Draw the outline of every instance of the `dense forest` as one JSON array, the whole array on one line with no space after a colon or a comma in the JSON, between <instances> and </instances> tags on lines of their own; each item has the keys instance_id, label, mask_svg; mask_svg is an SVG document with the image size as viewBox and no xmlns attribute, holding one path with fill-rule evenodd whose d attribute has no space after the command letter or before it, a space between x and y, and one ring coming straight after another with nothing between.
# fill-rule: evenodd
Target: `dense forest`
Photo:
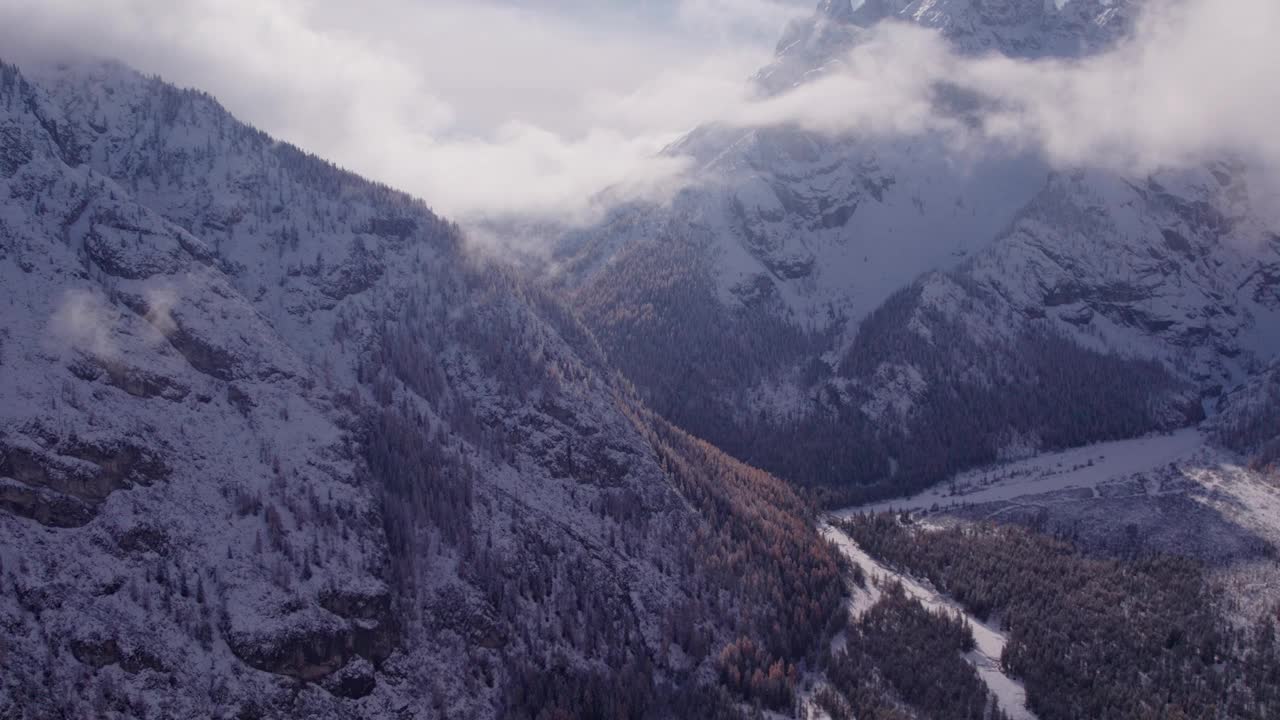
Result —
<instances>
[{"instance_id":1,"label":"dense forest","mask_svg":"<svg viewBox=\"0 0 1280 720\"><path fill-rule=\"evenodd\" d=\"M1006 717L976 671L961 655L974 649L974 640L967 624L956 616L928 610L895 583L885 588L879 601L848 626L845 645L833 651L824 669L836 692L818 693L817 702L835 720L871 719L890 720L912 716L940 720L1002 720Z\"/></svg>"},{"instance_id":2,"label":"dense forest","mask_svg":"<svg viewBox=\"0 0 1280 720\"><path fill-rule=\"evenodd\" d=\"M662 456L663 464L677 483L682 495L699 508L710 527L697 535L698 547L690 549L699 566L703 612L714 617L736 618L736 638L721 650L718 663L723 682L731 689L774 709L789 707L802 663L812 665L822 644L843 616L844 585L835 548L813 536L814 511L780 480L734 460L717 449L650 415L651 440Z\"/></svg>"},{"instance_id":3,"label":"dense forest","mask_svg":"<svg viewBox=\"0 0 1280 720\"><path fill-rule=\"evenodd\" d=\"M384 326L360 366L359 379L371 387L380 407L366 408L368 465L384 491L384 521L403 615L426 625L434 619L418 610L430 595L421 588L433 557L455 554L480 602L463 621L484 643L503 643L513 658L500 659L485 651L469 653L466 672L492 684L501 666L503 716L515 718L643 718L661 716L736 717L742 705L781 710L791 709L799 676L818 661L817 651L843 619L844 585L835 550L816 535L814 510L781 480L739 462L642 407L621 378L613 378L588 331L553 298L490 264L464 267L452 280L406 302L397 319ZM604 548L575 533L515 524L524 548L515 555L500 551L473 516L480 511L468 446L498 464L531 461L599 496L590 508L612 528ZM582 392L603 382L626 412L629 423L654 453L663 474L693 512L694 523L667 528L656 522L651 501L619 487L636 460L619 460L605 437L580 437ZM680 599L666 610L656 643L626 601L606 564L629 566L657 543L666 556L655 569L681 588ZM420 353L416 348L441 346L445 338L460 338L503 400L498 407L473 407L455 388L478 383L473 365L455 362L450 353ZM526 424L507 422L504 407L516 398L538 403L548 414L530 420L546 431L563 426L565 439L548 448ZM566 355L535 328L547 327L575 351ZM547 325L521 322L521 308L534 308Z\"/></svg>"},{"instance_id":4,"label":"dense forest","mask_svg":"<svg viewBox=\"0 0 1280 720\"><path fill-rule=\"evenodd\" d=\"M1015 527L982 525L921 532L891 514L856 516L841 525L871 555L929 580L979 618L1000 621L1010 637L1001 660L1007 672L1025 681L1029 706L1044 720L1087 718L1270 718L1280 712L1280 649L1276 642L1276 610L1253 627L1237 627L1224 620L1215 594L1199 565L1184 559L1159 556L1101 559L1087 556L1065 542Z\"/></svg>"}]
</instances>

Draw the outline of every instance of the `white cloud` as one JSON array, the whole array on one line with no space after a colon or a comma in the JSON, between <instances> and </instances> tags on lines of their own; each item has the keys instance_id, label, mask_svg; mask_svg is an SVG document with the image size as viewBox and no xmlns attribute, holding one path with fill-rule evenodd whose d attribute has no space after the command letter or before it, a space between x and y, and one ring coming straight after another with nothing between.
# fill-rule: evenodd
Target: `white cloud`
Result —
<instances>
[{"instance_id":1,"label":"white cloud","mask_svg":"<svg viewBox=\"0 0 1280 720\"><path fill-rule=\"evenodd\" d=\"M100 294L81 290L66 292L61 304L50 320L51 336L65 345L104 361L111 361L118 358L119 352L112 335L120 316Z\"/></svg>"},{"instance_id":2,"label":"white cloud","mask_svg":"<svg viewBox=\"0 0 1280 720\"><path fill-rule=\"evenodd\" d=\"M1099 165L1144 170L1159 166L1200 162L1228 152L1274 164L1280 161L1280 85L1273 81L1280 64L1274 45L1280 34L1280 4L1270 0L1235 0L1229 3L1195 0L1188 2L1156 2L1146 16L1135 39L1111 53L1077 63L1018 64L1001 58L961 66L958 75L962 83L1002 101L1002 110L987 117L987 128L992 134L1013 136L1042 146L1052 158L1062 163Z\"/></svg>"},{"instance_id":3,"label":"white cloud","mask_svg":"<svg viewBox=\"0 0 1280 720\"><path fill-rule=\"evenodd\" d=\"M816 131L885 134L947 132L964 142L986 139L1017 143L1040 150L1059 166L1098 166L1136 174L1236 155L1273 168L1280 167L1280 85L1272 79L1280 70L1280 55L1273 49L1280 32L1280 4L1272 0L1151 0L1134 36L1109 52L1081 60L1017 60L1001 56L958 57L937 33L900 23L883 25L852 53L843 72L823 78L782 97L745 106L735 115L743 125L793 123ZM985 97L976 131L935 108L934 96L942 83Z\"/></svg>"},{"instance_id":4,"label":"white cloud","mask_svg":"<svg viewBox=\"0 0 1280 720\"><path fill-rule=\"evenodd\" d=\"M719 32L723 38L731 40L744 34L769 42L776 41L778 35L787 22L812 11L817 2L798 2L794 0L682 0L679 4L679 15L688 25L711 28Z\"/></svg>"},{"instance_id":5,"label":"white cloud","mask_svg":"<svg viewBox=\"0 0 1280 720\"><path fill-rule=\"evenodd\" d=\"M156 331L163 337L169 337L179 329L172 316L172 310L177 306L179 299L176 290L166 283L159 285L154 285L145 291L146 304L147 310L145 318Z\"/></svg>"},{"instance_id":6,"label":"white cloud","mask_svg":"<svg viewBox=\"0 0 1280 720\"><path fill-rule=\"evenodd\" d=\"M710 32L675 6L666 22L684 22L675 35L663 24L631 28L583 21L571 12L535 12L524 6L469 0L377 0L356 4L317 0L0 0L0 38L11 53L17 45L48 54L75 52L120 59L138 69L211 92L242 119L352 169L424 197L430 204L455 217L506 211L564 213L582 212L595 191L615 183L648 186L679 173L683 163L656 154L683 129L706 118L709 94L726 98L767 55L769 49Z\"/></svg>"},{"instance_id":7,"label":"white cloud","mask_svg":"<svg viewBox=\"0 0 1280 720\"><path fill-rule=\"evenodd\" d=\"M536 11L514 0L375 0L358 4L321 0L0 0L1 47L54 47L117 57L145 71L210 91L242 119L354 170L417 194L442 211L457 218L512 211L570 217L586 212L594 192L617 184L648 193L681 181L685 163L656 155L659 149L698 123L716 121L747 126L794 123L819 132L885 134L945 131L964 144L988 139L1034 146L1062 165L1094 164L1136 171L1234 153L1280 165L1280 87L1273 43L1280 35L1280 4L1272 0L1160 0L1136 39L1106 56L1074 62L955 57L937 34L905 25L884 26L853 52L846 70L771 100L749 100L745 80L768 56L781 25L798 12L812 12L813 0L658 0L647 4L544 0ZM991 99L975 131L936 111L934 96L943 81Z\"/></svg>"}]
</instances>

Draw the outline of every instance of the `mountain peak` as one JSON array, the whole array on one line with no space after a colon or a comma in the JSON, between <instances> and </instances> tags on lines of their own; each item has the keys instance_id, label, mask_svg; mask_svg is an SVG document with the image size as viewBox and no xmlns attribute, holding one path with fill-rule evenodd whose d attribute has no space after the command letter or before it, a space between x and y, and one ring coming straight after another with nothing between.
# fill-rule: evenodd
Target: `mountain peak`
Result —
<instances>
[{"instance_id":1,"label":"mountain peak","mask_svg":"<svg viewBox=\"0 0 1280 720\"><path fill-rule=\"evenodd\" d=\"M852 0L822 0L818 7L818 14L837 20L850 20L854 12Z\"/></svg>"},{"instance_id":2,"label":"mountain peak","mask_svg":"<svg viewBox=\"0 0 1280 720\"><path fill-rule=\"evenodd\" d=\"M812 17L793 20L784 30L773 61L755 76L756 87L765 94L781 92L836 66L865 35L866 30L892 17L940 32L957 52L968 55L995 53L1018 58L1081 57L1105 50L1131 31L1137 0L1069 0L1060 7L1055 0L820 0Z\"/></svg>"},{"instance_id":3,"label":"mountain peak","mask_svg":"<svg viewBox=\"0 0 1280 720\"><path fill-rule=\"evenodd\" d=\"M893 14L897 11L892 0L822 0L818 7L818 17L825 17L838 22L865 26L869 26Z\"/></svg>"}]
</instances>

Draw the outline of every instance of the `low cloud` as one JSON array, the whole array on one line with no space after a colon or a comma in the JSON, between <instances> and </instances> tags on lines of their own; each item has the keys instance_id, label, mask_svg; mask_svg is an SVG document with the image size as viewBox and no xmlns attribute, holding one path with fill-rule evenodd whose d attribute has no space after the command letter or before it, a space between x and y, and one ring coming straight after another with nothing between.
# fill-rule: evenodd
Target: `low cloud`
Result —
<instances>
[{"instance_id":1,"label":"low cloud","mask_svg":"<svg viewBox=\"0 0 1280 720\"><path fill-rule=\"evenodd\" d=\"M768 59L773 39L787 19L812 12L812 0L677 0L624 6L557 0L535 14L524 4L494 0L378 0L358 7L324 0L0 0L4 47L51 48L112 56L176 82L207 89L248 122L357 171L419 195L458 220L520 212L564 221L587 217L597 192L658 197L688 180L688 161L660 155L659 150L697 124L712 122L747 127L792 124L823 133L879 136L944 132L968 153L989 142L1035 149L1060 166L1092 165L1137 173L1236 154L1269 168L1280 167L1280 87L1274 41L1280 34L1280 4L1272 0L1151 0L1134 37L1106 54L1077 61L958 57L938 33L903 23L885 23L867 35L840 70L773 99L753 99L745 79ZM980 113L963 119L938 109L940 86L983 98Z\"/></svg>"},{"instance_id":2,"label":"low cloud","mask_svg":"<svg viewBox=\"0 0 1280 720\"><path fill-rule=\"evenodd\" d=\"M998 101L997 108L984 119L985 133L1036 145L1057 163L1094 165L1138 171L1203 162L1230 153L1276 166L1280 160L1280 85L1272 80L1280 69L1275 43L1280 34L1280 4L1272 0L1186 1L1158 0L1141 19L1136 36L1112 52L1080 62L1019 63L998 57L959 65L955 81Z\"/></svg>"},{"instance_id":3,"label":"low cloud","mask_svg":"<svg viewBox=\"0 0 1280 720\"><path fill-rule=\"evenodd\" d=\"M1280 34L1280 4L1270 0L1236 0L1228 5L1212 0L1151 0L1134 36L1108 52L1080 60L1019 60L1001 56L967 57L959 55L935 32L904 23L884 23L851 53L843 69L775 99L744 105L731 121L744 125L795 124L818 132L893 135L933 132L950 133L961 145L993 140L1037 149L1058 166L1092 166L1139 173L1238 155L1275 168L1280 162L1280 87L1269 79L1280 69L1273 43ZM981 98L976 112L963 118L939 110L939 89Z\"/></svg>"},{"instance_id":4,"label":"low cloud","mask_svg":"<svg viewBox=\"0 0 1280 720\"><path fill-rule=\"evenodd\" d=\"M172 311L178 303L178 296L175 290L167 284L149 288L145 292L146 306L147 310L145 318L151 326L164 337L170 337L178 328L172 316Z\"/></svg>"},{"instance_id":5,"label":"low cloud","mask_svg":"<svg viewBox=\"0 0 1280 720\"><path fill-rule=\"evenodd\" d=\"M614 185L646 190L680 175L683 162L658 156L660 148L737 97L744 79L769 56L769 46L758 41L764 24L788 14L782 0L678 0L653 19L621 8L605 13L598 4L564 0L536 13L523 4L493 0L378 0L357 4L317 0L0 0L0 53L56 60L69 54L113 58L176 83L208 90L239 117L277 136L363 174L420 195L440 211L460 219L507 212L573 216L585 212L595 191ZM794 0L790 14L809 3Z\"/></svg>"},{"instance_id":6,"label":"low cloud","mask_svg":"<svg viewBox=\"0 0 1280 720\"><path fill-rule=\"evenodd\" d=\"M77 290L67 292L59 306L50 320L50 336L64 346L103 361L112 361L118 358L119 350L111 336L120 316L99 293Z\"/></svg>"}]
</instances>

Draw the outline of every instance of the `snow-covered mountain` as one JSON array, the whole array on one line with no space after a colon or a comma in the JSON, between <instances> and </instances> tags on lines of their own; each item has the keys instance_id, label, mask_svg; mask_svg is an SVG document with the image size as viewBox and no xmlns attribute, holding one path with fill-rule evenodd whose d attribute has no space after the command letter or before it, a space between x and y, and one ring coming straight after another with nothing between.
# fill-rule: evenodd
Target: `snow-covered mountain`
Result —
<instances>
[{"instance_id":1,"label":"snow-covered mountain","mask_svg":"<svg viewBox=\"0 0 1280 720\"><path fill-rule=\"evenodd\" d=\"M960 53L971 55L993 52L1020 58L1075 57L1107 49L1132 29L1134 4L1129 0L1073 0L1060 8L1054 0L838 0L823 0L812 17L795 21L787 27L777 47L775 59L754 77L755 86L764 94L776 94L843 65L850 50L865 36L867 28L886 20L908 22L939 31Z\"/></svg>"},{"instance_id":2,"label":"snow-covered mountain","mask_svg":"<svg viewBox=\"0 0 1280 720\"><path fill-rule=\"evenodd\" d=\"M598 707L710 716L761 687L724 686L714 668L719 648L735 638L756 643L752 662L793 664L817 642L842 592L831 550L819 541L807 509L780 481L737 463L652 416L616 377L584 328L550 296L471 256L458 229L412 198L363 180L237 122L212 99L113 64L0 69L0 663L0 717L523 717L545 712L577 715ZM769 684L774 698L790 696L786 679Z\"/></svg>"},{"instance_id":3,"label":"snow-covered mountain","mask_svg":"<svg viewBox=\"0 0 1280 720\"><path fill-rule=\"evenodd\" d=\"M960 155L934 134L888 137L819 134L794 127L740 129L712 126L696 129L669 150L694 159L696 180L667 206L631 205L618 209L599 225L567 234L560 246L558 283L573 298L603 345L655 408L698 435L790 479L824 485L875 482L886 491L913 487L969 463L1043 447L1106 439L1197 421L1201 401L1234 386L1280 352L1279 233L1245 161L1229 160L1135 178L1092 168L1054 169L1035 152L996 146ZM787 29L774 61L752 80L764 94L779 93L838 67L876 22L910 22L936 29L962 54L995 52L1018 58L1079 57L1109 48L1131 30L1138 3L1079 0L1061 4L1031 0L873 0L857 5L835 0L821 3L814 16ZM1100 421L1079 422L1008 401L1033 390L1042 401ZM781 447L760 440L780 435L793 439ZM922 464L903 472L908 452ZM1118 381L1118 394L1100 390Z\"/></svg>"}]
</instances>

